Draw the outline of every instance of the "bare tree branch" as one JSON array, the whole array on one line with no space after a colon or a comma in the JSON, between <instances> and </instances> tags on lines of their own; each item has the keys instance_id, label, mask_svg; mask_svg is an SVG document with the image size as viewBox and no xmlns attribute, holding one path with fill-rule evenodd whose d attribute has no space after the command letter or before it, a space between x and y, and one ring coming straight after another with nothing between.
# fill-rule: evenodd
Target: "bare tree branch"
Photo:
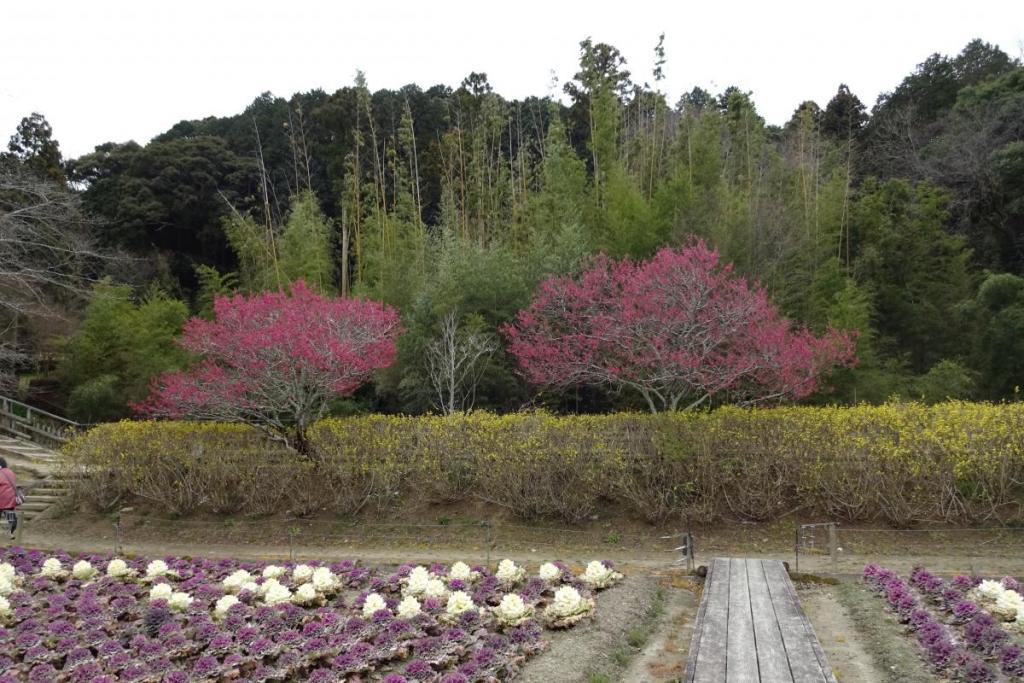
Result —
<instances>
[{"instance_id":1,"label":"bare tree branch","mask_svg":"<svg viewBox=\"0 0 1024 683\"><path fill-rule=\"evenodd\" d=\"M457 311L452 311L442 319L440 335L428 344L426 352L429 379L436 395L435 406L445 415L471 410L475 401L476 389L483 372L485 361L499 348L496 340L492 335L460 331Z\"/></svg>"}]
</instances>

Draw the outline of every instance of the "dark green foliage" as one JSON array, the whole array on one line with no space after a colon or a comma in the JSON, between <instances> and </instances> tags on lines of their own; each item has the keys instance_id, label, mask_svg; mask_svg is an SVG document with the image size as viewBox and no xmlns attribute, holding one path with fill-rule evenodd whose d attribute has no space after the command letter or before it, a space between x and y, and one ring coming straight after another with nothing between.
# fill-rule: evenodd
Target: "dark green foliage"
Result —
<instances>
[{"instance_id":1,"label":"dark green foliage","mask_svg":"<svg viewBox=\"0 0 1024 683\"><path fill-rule=\"evenodd\" d=\"M187 305L155 291L136 304L130 287L103 281L97 284L81 325L68 341L62 369L66 382L70 389L69 412L73 418L89 422L127 417L131 403L141 401L148 395L150 381L160 373L181 367L186 362L186 353L174 343L189 313Z\"/></svg>"},{"instance_id":2,"label":"dark green foliage","mask_svg":"<svg viewBox=\"0 0 1024 683\"><path fill-rule=\"evenodd\" d=\"M964 317L973 328L975 342L970 352L974 367L981 373L980 387L986 398L1017 397L1024 382L1024 278L1007 273L989 275L979 287L976 298L964 307Z\"/></svg>"},{"instance_id":3,"label":"dark green foliage","mask_svg":"<svg viewBox=\"0 0 1024 683\"><path fill-rule=\"evenodd\" d=\"M548 98L504 99L481 72L472 72L457 86L407 87L372 91L363 75L332 94L317 89L283 98L264 92L238 115L180 122L148 144L108 143L65 165L44 118L34 115L22 123L3 161L68 175L92 213L103 220L104 241L145 261L136 278L194 302L195 312L209 317L216 295L280 288L301 277L326 293L374 297L400 308L406 330L396 363L346 408L424 411L431 405L423 355L444 316L457 310L460 325L495 336L546 276L575 272L597 252L640 258L698 235L713 244L742 276L761 282L786 315L812 328L857 330L858 367L838 371L817 401L882 401L893 395L938 400L946 396L1009 398L1024 376L1018 339L1024 337L1024 306L1013 295L992 303L1001 281L1024 273L1024 68L998 48L976 39L955 56L931 55L880 99L869 115L862 101L844 84L827 103L801 102L784 126L767 125L750 93L733 85L716 94L697 87L677 98L662 92L667 59L661 39L654 50L654 85L639 82L616 47L587 38L580 45L578 71L564 87L566 106ZM88 331L106 317L129 319L138 306L124 293L111 313L90 312L65 366L77 406L125 405L154 367L128 356L125 339L111 333L105 353L85 352L101 338ZM536 400L500 349L488 361L479 386L477 406L509 411ZM587 410L630 406L622 397L576 394L542 397L555 408ZM981 268L993 273L978 290Z\"/></svg>"},{"instance_id":4,"label":"dark green foliage","mask_svg":"<svg viewBox=\"0 0 1024 683\"><path fill-rule=\"evenodd\" d=\"M169 255L174 275L190 283L195 263L231 264L230 254L221 224L224 217L253 205L260 182L254 159L234 154L220 137L204 136L152 142L144 147L132 142L124 144L107 143L73 163L72 179L87 186L82 196L86 207L105 220L104 236L106 243L140 253L162 252Z\"/></svg>"},{"instance_id":5,"label":"dark green foliage","mask_svg":"<svg viewBox=\"0 0 1024 683\"><path fill-rule=\"evenodd\" d=\"M960 338L950 333L955 327L957 305L971 297L970 252L965 247L963 239L946 233L943 226L948 218L948 195L933 185L923 182L914 187L904 181L893 180L883 184L865 183L853 207L851 221L855 258L854 271L857 279L872 295L880 343L893 356L904 355L913 373L924 373L938 361L961 352Z\"/></svg>"},{"instance_id":6,"label":"dark green foliage","mask_svg":"<svg viewBox=\"0 0 1024 683\"><path fill-rule=\"evenodd\" d=\"M38 113L34 113L22 119L15 134L11 136L8 146L8 152L0 155L0 163L18 163L37 176L63 184L66 180L63 161L58 142L53 137L52 128L44 116Z\"/></svg>"}]
</instances>

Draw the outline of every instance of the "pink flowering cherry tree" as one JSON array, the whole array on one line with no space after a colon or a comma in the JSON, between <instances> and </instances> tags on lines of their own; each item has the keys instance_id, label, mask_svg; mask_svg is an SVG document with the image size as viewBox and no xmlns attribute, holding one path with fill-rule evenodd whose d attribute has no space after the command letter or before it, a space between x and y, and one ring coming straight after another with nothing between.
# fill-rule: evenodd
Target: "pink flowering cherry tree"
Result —
<instances>
[{"instance_id":1,"label":"pink flowering cherry tree","mask_svg":"<svg viewBox=\"0 0 1024 683\"><path fill-rule=\"evenodd\" d=\"M503 328L510 342L509 349L531 383L557 389L578 385L594 385L639 392L652 412L694 408L715 399L750 404L803 398L816 390L823 374L832 368L855 364L853 335L830 329L821 337L791 324L770 302L764 289L734 274L731 265L721 263L718 253L703 242L695 239L681 249L662 248L649 261L615 261L601 255L579 277L552 277L541 284L529 307Z\"/></svg>"},{"instance_id":2,"label":"pink flowering cherry tree","mask_svg":"<svg viewBox=\"0 0 1024 683\"><path fill-rule=\"evenodd\" d=\"M324 416L331 400L350 395L371 377L374 371L392 364L396 354L396 340L402 330L397 312L385 304L367 300L321 297L301 280L292 284L289 292L266 292L250 296L219 297L214 303L214 319L190 318L179 343L199 357L194 366L184 371L165 374L155 380L151 396L135 410L147 416L242 422L254 425L302 453L308 454L307 430L312 423Z\"/></svg>"}]
</instances>

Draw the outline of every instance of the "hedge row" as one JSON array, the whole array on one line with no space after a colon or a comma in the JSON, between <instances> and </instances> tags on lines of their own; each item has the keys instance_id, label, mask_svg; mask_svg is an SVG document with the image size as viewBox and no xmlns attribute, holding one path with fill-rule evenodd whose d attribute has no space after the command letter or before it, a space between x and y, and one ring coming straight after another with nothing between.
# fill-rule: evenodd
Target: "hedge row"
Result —
<instances>
[{"instance_id":1,"label":"hedge row","mask_svg":"<svg viewBox=\"0 0 1024 683\"><path fill-rule=\"evenodd\" d=\"M573 523L608 505L658 523L677 518L771 520L797 509L844 521L878 520L897 525L925 522L964 523L1022 521L1021 495L1024 490L1024 405L951 402L938 405L898 404L852 407L725 408L705 413L656 415L624 414L560 417L542 413L445 417L370 416L323 420L310 433L318 456L305 460L269 443L254 430L238 425L177 422L124 422L96 427L68 446L71 466L85 473L73 491L81 502L101 508L140 498L173 513L262 514L276 512L387 513L432 503L479 499L526 518L554 517Z\"/></svg>"}]
</instances>

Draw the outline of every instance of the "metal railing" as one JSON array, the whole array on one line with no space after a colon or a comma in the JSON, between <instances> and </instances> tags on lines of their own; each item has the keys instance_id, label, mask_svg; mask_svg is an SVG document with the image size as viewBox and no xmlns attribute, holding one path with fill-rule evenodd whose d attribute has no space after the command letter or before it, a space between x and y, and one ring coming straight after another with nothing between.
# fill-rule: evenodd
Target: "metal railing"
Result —
<instances>
[{"instance_id":1,"label":"metal railing","mask_svg":"<svg viewBox=\"0 0 1024 683\"><path fill-rule=\"evenodd\" d=\"M5 396L0 396L0 432L26 440L47 448L58 449L66 443L79 431L87 426L29 405Z\"/></svg>"}]
</instances>

